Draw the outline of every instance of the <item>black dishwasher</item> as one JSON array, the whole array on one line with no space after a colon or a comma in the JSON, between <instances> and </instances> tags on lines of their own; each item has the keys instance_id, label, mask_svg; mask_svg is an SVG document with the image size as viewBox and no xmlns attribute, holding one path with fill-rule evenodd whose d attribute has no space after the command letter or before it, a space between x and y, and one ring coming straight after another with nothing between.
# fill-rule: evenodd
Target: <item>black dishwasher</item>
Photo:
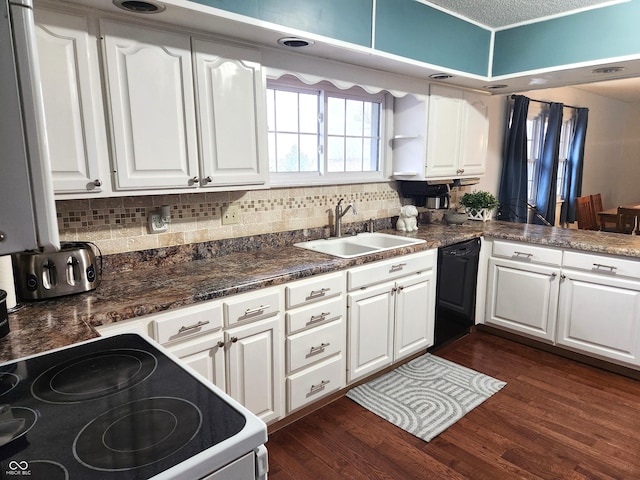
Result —
<instances>
[{"instance_id":1,"label":"black dishwasher","mask_svg":"<svg viewBox=\"0 0 640 480\"><path fill-rule=\"evenodd\" d=\"M437 304L435 324L435 336L433 348L441 346L467 333L474 324L476 285L480 247L480 238L471 240L439 248L438 253L437 282Z\"/></svg>"}]
</instances>

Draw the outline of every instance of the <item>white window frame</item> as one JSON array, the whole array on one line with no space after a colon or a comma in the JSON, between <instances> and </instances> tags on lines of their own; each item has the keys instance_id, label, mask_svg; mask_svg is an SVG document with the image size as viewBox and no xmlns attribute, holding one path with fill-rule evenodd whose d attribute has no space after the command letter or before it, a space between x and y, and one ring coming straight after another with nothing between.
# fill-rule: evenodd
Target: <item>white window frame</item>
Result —
<instances>
[{"instance_id":1,"label":"white window frame","mask_svg":"<svg viewBox=\"0 0 640 480\"><path fill-rule=\"evenodd\" d=\"M390 94L385 92L370 94L358 87L354 87L343 90L326 81L312 85L308 85L294 77L288 76L275 80L268 80L267 89L279 89L289 91L305 93L312 92L320 92L319 115L323 116L319 129L319 142L321 150L321 158L318 172L269 172L270 186L290 186L327 185L388 182L390 173L390 161L391 155L389 151L388 133L393 120L392 114L393 102ZM378 170L370 172L326 172L327 160L325 156L327 137L327 130L324 125L325 111L327 99L326 92L332 97L379 102L380 104L380 129L379 136L380 140L379 149Z\"/></svg>"}]
</instances>

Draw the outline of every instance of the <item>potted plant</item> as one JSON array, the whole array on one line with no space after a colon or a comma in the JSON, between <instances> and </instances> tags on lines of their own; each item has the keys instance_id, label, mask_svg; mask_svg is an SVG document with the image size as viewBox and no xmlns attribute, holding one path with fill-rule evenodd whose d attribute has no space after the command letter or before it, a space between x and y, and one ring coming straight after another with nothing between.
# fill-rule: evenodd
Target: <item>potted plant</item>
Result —
<instances>
[{"instance_id":1,"label":"potted plant","mask_svg":"<svg viewBox=\"0 0 640 480\"><path fill-rule=\"evenodd\" d=\"M464 206L468 214L468 218L472 220L488 221L491 217L491 211L499 205L497 198L491 193L484 191L475 191L471 193L465 193L459 200L460 205Z\"/></svg>"}]
</instances>

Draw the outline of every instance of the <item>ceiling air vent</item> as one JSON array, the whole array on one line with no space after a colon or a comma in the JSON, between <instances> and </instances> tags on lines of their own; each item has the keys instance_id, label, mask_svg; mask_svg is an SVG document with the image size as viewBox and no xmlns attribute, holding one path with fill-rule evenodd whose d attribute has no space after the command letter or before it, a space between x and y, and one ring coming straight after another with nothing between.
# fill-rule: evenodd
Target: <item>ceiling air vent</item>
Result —
<instances>
[{"instance_id":1,"label":"ceiling air vent","mask_svg":"<svg viewBox=\"0 0 640 480\"><path fill-rule=\"evenodd\" d=\"M504 84L496 84L494 85L488 85L483 87L484 89L491 90L502 89L508 87L508 85Z\"/></svg>"},{"instance_id":2,"label":"ceiling air vent","mask_svg":"<svg viewBox=\"0 0 640 480\"><path fill-rule=\"evenodd\" d=\"M607 67L597 68L591 71L592 73L599 74L608 74L620 72L624 70L624 67L617 66L613 66L611 67Z\"/></svg>"},{"instance_id":3,"label":"ceiling air vent","mask_svg":"<svg viewBox=\"0 0 640 480\"><path fill-rule=\"evenodd\" d=\"M128 0L113 0L113 4L118 7L124 10L135 13L150 14L159 13L165 10L165 6L157 2L148 0L144 1Z\"/></svg>"},{"instance_id":4,"label":"ceiling air vent","mask_svg":"<svg viewBox=\"0 0 640 480\"><path fill-rule=\"evenodd\" d=\"M451 78L453 78L453 75L444 73L437 73L429 75L429 78L436 80L443 80Z\"/></svg>"},{"instance_id":5,"label":"ceiling air vent","mask_svg":"<svg viewBox=\"0 0 640 480\"><path fill-rule=\"evenodd\" d=\"M295 48L299 48L309 46L314 44L313 41L300 38L296 37L286 37L284 38L280 38L278 41L279 44L287 47Z\"/></svg>"}]
</instances>

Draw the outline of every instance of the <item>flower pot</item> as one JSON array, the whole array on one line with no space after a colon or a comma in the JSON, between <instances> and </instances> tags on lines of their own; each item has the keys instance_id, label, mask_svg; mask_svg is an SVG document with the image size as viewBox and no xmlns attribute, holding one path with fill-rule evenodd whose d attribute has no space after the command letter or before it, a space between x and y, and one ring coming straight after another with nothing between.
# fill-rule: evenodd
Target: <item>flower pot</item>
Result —
<instances>
[{"instance_id":1,"label":"flower pot","mask_svg":"<svg viewBox=\"0 0 640 480\"><path fill-rule=\"evenodd\" d=\"M470 209L467 210L468 215L468 219L486 222L491 220L491 215L492 209L483 208L478 210Z\"/></svg>"}]
</instances>

